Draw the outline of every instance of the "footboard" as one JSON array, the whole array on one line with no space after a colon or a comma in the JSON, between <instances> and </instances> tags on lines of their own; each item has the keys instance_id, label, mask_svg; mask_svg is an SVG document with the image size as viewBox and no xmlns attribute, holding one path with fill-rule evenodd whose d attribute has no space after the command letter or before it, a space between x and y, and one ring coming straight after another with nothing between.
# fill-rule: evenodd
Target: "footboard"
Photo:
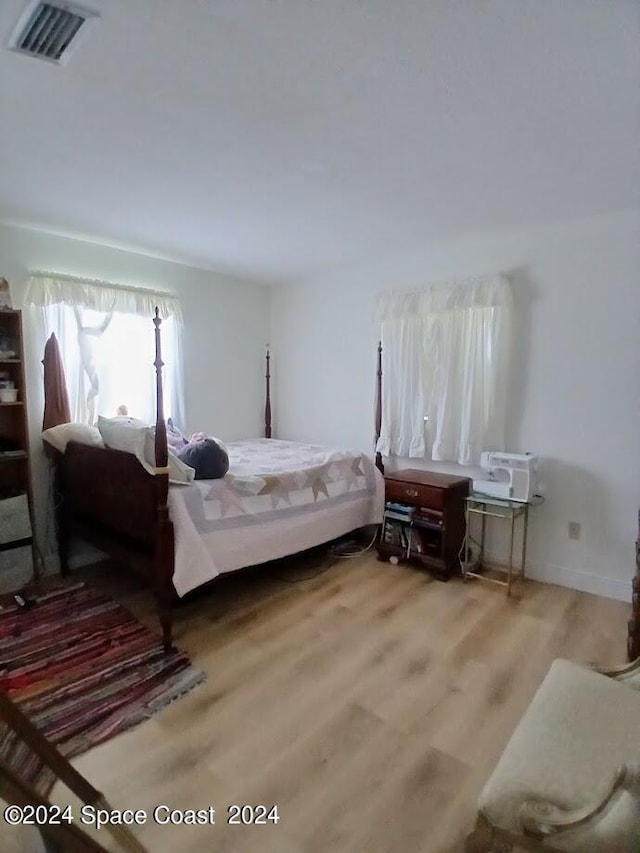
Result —
<instances>
[{"instance_id":1,"label":"footboard","mask_svg":"<svg viewBox=\"0 0 640 853\"><path fill-rule=\"evenodd\" d=\"M69 442L63 455L56 455L55 499L61 572L65 574L68 570L69 541L73 532L124 563L144 572L155 594L158 604L165 648L171 647L171 608L175 593L172 580L174 564L173 525L167 514L166 500L168 478L166 474L149 474L132 454L108 448Z\"/></svg>"}]
</instances>

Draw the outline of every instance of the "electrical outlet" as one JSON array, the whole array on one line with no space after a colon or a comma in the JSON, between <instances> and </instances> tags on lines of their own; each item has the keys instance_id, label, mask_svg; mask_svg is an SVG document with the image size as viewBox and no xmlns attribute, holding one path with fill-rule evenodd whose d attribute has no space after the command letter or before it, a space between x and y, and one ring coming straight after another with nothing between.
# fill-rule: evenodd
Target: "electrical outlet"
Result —
<instances>
[{"instance_id":1,"label":"electrical outlet","mask_svg":"<svg viewBox=\"0 0 640 853\"><path fill-rule=\"evenodd\" d=\"M569 539L576 541L580 539L581 535L581 525L579 522L571 521L568 524L568 535Z\"/></svg>"}]
</instances>

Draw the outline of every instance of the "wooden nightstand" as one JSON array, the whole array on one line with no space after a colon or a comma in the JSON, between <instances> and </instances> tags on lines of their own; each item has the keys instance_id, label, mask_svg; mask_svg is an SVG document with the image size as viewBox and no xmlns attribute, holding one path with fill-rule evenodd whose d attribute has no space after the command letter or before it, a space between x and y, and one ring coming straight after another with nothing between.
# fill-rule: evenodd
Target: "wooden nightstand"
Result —
<instances>
[{"instance_id":1,"label":"wooden nightstand","mask_svg":"<svg viewBox=\"0 0 640 853\"><path fill-rule=\"evenodd\" d=\"M405 469L385 476L385 515L378 545L379 559L394 557L427 567L439 580L448 580L451 576L460 574L459 553L463 542L465 525L464 500L470 492L471 480L467 478L414 469Z\"/></svg>"}]
</instances>

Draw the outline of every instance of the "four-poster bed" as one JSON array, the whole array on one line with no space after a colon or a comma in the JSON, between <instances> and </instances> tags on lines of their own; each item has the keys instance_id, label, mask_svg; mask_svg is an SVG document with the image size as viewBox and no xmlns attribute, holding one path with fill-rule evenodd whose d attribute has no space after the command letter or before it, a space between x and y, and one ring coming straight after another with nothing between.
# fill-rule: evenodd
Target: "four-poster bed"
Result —
<instances>
[{"instance_id":1,"label":"four-poster bed","mask_svg":"<svg viewBox=\"0 0 640 853\"><path fill-rule=\"evenodd\" d=\"M286 556L336 538L356 528L381 521L384 502L384 480L365 455L272 439L269 349L266 354L264 439L229 444L232 468L223 480L200 480L188 485L170 485L162 374L161 319L157 308L153 319L155 340L156 418L154 442L155 464L150 472L144 469L134 454L107 447L69 441L64 452L48 450L55 463L56 514L61 572L68 572L70 537L75 534L126 564L143 570L157 601L164 645L169 648L172 641L172 610L175 599L224 572ZM381 346L378 347L376 430L380 432L381 390Z\"/></svg>"}]
</instances>

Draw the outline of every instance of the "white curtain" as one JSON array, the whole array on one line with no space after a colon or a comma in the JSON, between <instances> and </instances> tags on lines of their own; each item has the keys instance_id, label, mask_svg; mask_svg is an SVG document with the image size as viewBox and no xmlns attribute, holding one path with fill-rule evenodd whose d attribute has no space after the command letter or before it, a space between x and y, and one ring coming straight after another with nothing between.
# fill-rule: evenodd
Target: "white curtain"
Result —
<instances>
[{"instance_id":1,"label":"white curtain","mask_svg":"<svg viewBox=\"0 0 640 853\"><path fill-rule=\"evenodd\" d=\"M391 291L378 296L377 317L381 326L383 347L383 406L382 429L376 450L385 456L425 457L440 461L454 461L465 465L477 463L480 453L487 449L504 449L504 437L512 307L510 284L504 276L489 276L453 282L410 293Z\"/></svg>"},{"instance_id":2,"label":"white curtain","mask_svg":"<svg viewBox=\"0 0 640 853\"><path fill-rule=\"evenodd\" d=\"M96 408L100 391L99 367L100 361L97 355L94 342L105 333L114 317L113 311L95 318L96 322L92 325L88 324L88 318L83 316L83 310L75 305L72 310L76 321L77 337L81 368L89 383L89 390L80 401L86 409L84 413L87 423L94 423L97 418ZM53 314L53 305L49 308L45 308L45 314ZM67 306L63 311L70 311ZM99 312L89 312L95 314Z\"/></svg>"},{"instance_id":3,"label":"white curtain","mask_svg":"<svg viewBox=\"0 0 640 853\"><path fill-rule=\"evenodd\" d=\"M156 416L155 385L155 343L152 319L157 305L162 319L162 339L164 402L165 415L184 428L184 404L182 370L181 335L182 316L179 301L171 295L95 281L47 273L31 275L24 303L30 307L37 332L39 352L52 331L56 333L64 363L73 421L95 424L98 414L113 418L120 406L126 405L129 415L153 424Z\"/></svg>"}]
</instances>

